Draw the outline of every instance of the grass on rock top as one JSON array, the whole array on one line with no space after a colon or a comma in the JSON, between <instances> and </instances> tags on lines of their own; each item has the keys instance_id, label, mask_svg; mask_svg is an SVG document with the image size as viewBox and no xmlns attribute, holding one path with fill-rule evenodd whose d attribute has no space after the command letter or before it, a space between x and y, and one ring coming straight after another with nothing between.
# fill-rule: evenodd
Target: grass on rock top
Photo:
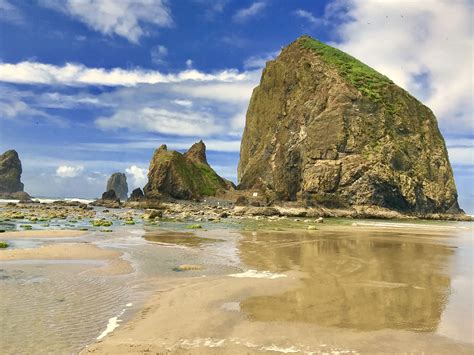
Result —
<instances>
[{"instance_id":1,"label":"grass on rock top","mask_svg":"<svg viewBox=\"0 0 474 355\"><path fill-rule=\"evenodd\" d=\"M303 38L302 43L303 47L313 50L323 61L337 70L339 74L351 82L353 86L359 90L364 95L369 97L377 102L382 101L384 96L384 91L387 85L394 84L390 79L375 70L357 59L342 51L321 42L308 36Z\"/></svg>"}]
</instances>

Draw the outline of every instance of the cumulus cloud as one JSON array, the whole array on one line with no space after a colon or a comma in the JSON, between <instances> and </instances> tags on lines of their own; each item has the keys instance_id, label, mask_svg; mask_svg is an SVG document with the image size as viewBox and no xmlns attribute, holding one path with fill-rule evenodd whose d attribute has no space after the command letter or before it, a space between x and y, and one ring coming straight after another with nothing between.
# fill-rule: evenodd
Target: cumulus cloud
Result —
<instances>
[{"instance_id":1,"label":"cumulus cloud","mask_svg":"<svg viewBox=\"0 0 474 355\"><path fill-rule=\"evenodd\" d=\"M135 69L129 70L118 68L109 69L99 68L89 68L81 64L76 64L68 63L62 66L27 61L14 64L6 63L0 63L0 81L13 83L28 84L67 85L71 86L90 85L119 86L133 86L144 83L152 84L163 83L175 83L185 81L214 81L214 80L226 82L245 80L247 77L245 73L240 73L234 69L221 71L213 73L206 73L190 69L174 74L164 74L158 71Z\"/></svg>"},{"instance_id":2,"label":"cumulus cloud","mask_svg":"<svg viewBox=\"0 0 474 355\"><path fill-rule=\"evenodd\" d=\"M406 1L402 2L386 1L377 2L377 7L371 2L360 0L338 0L338 7L332 6L326 17L331 16L341 22L336 28L338 39L334 44L341 49L355 56L389 77L396 83L415 95L434 111L440 121L442 127L445 132L464 132L474 129L472 93L474 89L473 80L473 47L472 24L473 3L468 0L451 1L445 0L433 0L429 2Z\"/></svg>"},{"instance_id":3,"label":"cumulus cloud","mask_svg":"<svg viewBox=\"0 0 474 355\"><path fill-rule=\"evenodd\" d=\"M243 8L239 10L234 14L233 19L234 21L239 23L243 23L256 16L261 13L266 6L266 3L262 1L258 1L253 3L253 4L246 8Z\"/></svg>"},{"instance_id":4,"label":"cumulus cloud","mask_svg":"<svg viewBox=\"0 0 474 355\"><path fill-rule=\"evenodd\" d=\"M125 169L126 173L129 177L132 182L134 188L139 187L143 187L147 182L147 177L148 169L142 168L135 165L133 165Z\"/></svg>"},{"instance_id":5,"label":"cumulus cloud","mask_svg":"<svg viewBox=\"0 0 474 355\"><path fill-rule=\"evenodd\" d=\"M118 1L108 0L43 0L39 2L47 7L64 13L82 22L92 29L106 35L116 35L125 38L133 43L138 43L141 37L147 34L145 27L147 25L153 25L159 27L169 27L173 25L170 9L163 0L122 0Z\"/></svg>"},{"instance_id":6,"label":"cumulus cloud","mask_svg":"<svg viewBox=\"0 0 474 355\"><path fill-rule=\"evenodd\" d=\"M84 167L79 165L80 166L76 166L60 165L56 170L56 176L60 177L61 178L73 178L81 174L84 169Z\"/></svg>"},{"instance_id":7,"label":"cumulus cloud","mask_svg":"<svg viewBox=\"0 0 474 355\"><path fill-rule=\"evenodd\" d=\"M156 64L161 65L165 63L165 59L168 54L168 50L165 46L161 45L156 45L158 46L155 46L151 49L150 54L152 62Z\"/></svg>"}]
</instances>

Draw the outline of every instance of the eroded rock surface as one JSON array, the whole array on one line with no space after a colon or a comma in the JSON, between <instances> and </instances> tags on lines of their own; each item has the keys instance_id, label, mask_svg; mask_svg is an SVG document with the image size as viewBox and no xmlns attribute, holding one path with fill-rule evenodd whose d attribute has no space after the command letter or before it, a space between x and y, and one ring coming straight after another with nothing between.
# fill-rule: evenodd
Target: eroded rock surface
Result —
<instances>
[{"instance_id":1,"label":"eroded rock surface","mask_svg":"<svg viewBox=\"0 0 474 355\"><path fill-rule=\"evenodd\" d=\"M145 197L150 199L168 196L178 199L195 199L204 196L213 196L220 192L232 188L232 184L219 176L209 165L206 158L206 148L204 143L201 141L192 146L186 153L182 154L176 151L169 151L165 145L160 146L155 152L149 167L148 182L144 188Z\"/></svg>"},{"instance_id":2,"label":"eroded rock surface","mask_svg":"<svg viewBox=\"0 0 474 355\"><path fill-rule=\"evenodd\" d=\"M260 85L254 89L247 114L238 172L241 189L250 189L263 182L280 200L301 200L331 207L344 207L354 205L377 206L407 212L434 213L459 213L456 188L444 141L432 111L386 77L347 54L304 35L284 49L276 60L268 62L263 72Z\"/></svg>"}]
</instances>

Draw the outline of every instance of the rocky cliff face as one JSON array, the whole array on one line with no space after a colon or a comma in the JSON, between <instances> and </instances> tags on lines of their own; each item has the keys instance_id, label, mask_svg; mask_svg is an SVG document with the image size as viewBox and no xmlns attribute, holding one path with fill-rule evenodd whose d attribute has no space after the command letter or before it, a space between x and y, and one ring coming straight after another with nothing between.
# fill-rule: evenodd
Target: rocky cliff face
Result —
<instances>
[{"instance_id":1,"label":"rocky cliff face","mask_svg":"<svg viewBox=\"0 0 474 355\"><path fill-rule=\"evenodd\" d=\"M206 158L205 144L201 141L196 143L184 154L174 151L168 151L166 145L163 145L156 150L150 163L148 177L148 182L144 189L145 198L158 198L164 196L169 196L179 199L192 199L204 196L213 196L220 192L232 188L231 183L220 177L217 174L209 165Z\"/></svg>"},{"instance_id":2,"label":"rocky cliff face","mask_svg":"<svg viewBox=\"0 0 474 355\"><path fill-rule=\"evenodd\" d=\"M0 194L9 194L17 192L23 192L24 186L20 179L22 172L22 166L18 154L15 150L9 150L0 156Z\"/></svg>"},{"instance_id":3,"label":"rocky cliff face","mask_svg":"<svg viewBox=\"0 0 474 355\"><path fill-rule=\"evenodd\" d=\"M119 172L112 174L108 180L107 184L106 191L112 190L115 191L116 196L121 200L126 200L128 196L128 186L126 176L124 173L117 173Z\"/></svg>"},{"instance_id":4,"label":"rocky cliff face","mask_svg":"<svg viewBox=\"0 0 474 355\"><path fill-rule=\"evenodd\" d=\"M459 212L456 189L443 138L440 133L435 116L429 109L386 77L347 54L304 35L284 49L276 60L268 62L263 72L260 85L254 89L247 114L238 172L241 188L249 188L262 183L275 192L277 198L285 200L303 199L307 202L333 206L374 205L409 212Z\"/></svg>"}]
</instances>

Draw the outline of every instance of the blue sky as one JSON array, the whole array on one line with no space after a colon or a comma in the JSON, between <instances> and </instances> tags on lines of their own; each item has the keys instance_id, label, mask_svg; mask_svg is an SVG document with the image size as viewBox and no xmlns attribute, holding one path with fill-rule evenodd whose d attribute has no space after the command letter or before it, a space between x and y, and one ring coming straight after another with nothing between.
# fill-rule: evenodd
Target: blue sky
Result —
<instances>
[{"instance_id":1,"label":"blue sky","mask_svg":"<svg viewBox=\"0 0 474 355\"><path fill-rule=\"evenodd\" d=\"M161 0L30 0L26 1L0 0L0 150L17 149L23 162L23 180L27 191L36 196L96 197L104 190L107 177L114 171L127 171L130 188L144 185L149 161L155 148L164 143L172 149L184 150L202 137L208 146L208 159L220 174L235 181L240 139L244 123L245 113L252 90L258 83L264 62L277 56L281 48L303 34L307 34L345 50L388 76L428 105L438 117L440 127L446 139L457 182L461 206L469 212L474 212L473 106L472 58L473 48L472 21L473 8L469 1L428 0L423 2L368 0L301 1L267 0L254 1L208 0L169 1Z\"/></svg>"}]
</instances>

